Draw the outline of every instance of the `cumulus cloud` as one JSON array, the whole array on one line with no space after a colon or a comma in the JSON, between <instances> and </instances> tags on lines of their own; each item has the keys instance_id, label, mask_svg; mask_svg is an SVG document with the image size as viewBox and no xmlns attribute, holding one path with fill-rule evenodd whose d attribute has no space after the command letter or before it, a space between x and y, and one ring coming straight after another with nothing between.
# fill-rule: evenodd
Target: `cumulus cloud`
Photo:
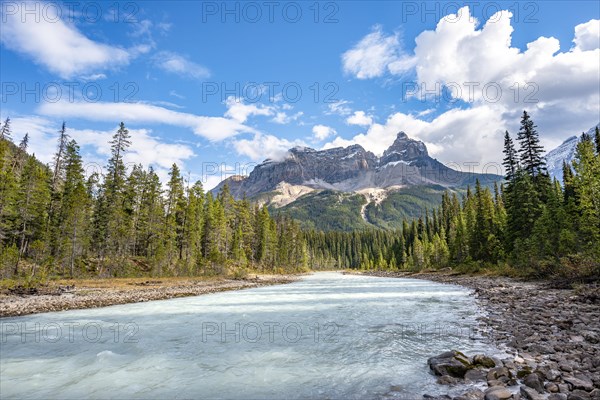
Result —
<instances>
[{"instance_id":1,"label":"cumulus cloud","mask_svg":"<svg viewBox=\"0 0 600 400\"><path fill-rule=\"evenodd\" d=\"M342 63L344 72L352 75L359 79L364 79L373 78L381 76L391 67L397 73L408 70L413 64L413 60L403 55L402 54L398 34L386 36L383 32L381 26L376 25L369 34L364 37L353 47L342 55Z\"/></svg>"},{"instance_id":2,"label":"cumulus cloud","mask_svg":"<svg viewBox=\"0 0 600 400\"><path fill-rule=\"evenodd\" d=\"M442 114L429 123L409 114L398 112L389 116L384 124L374 123L363 133L359 134L348 140L337 137L332 141L326 144L323 148L330 148L358 144L378 155L382 154L394 141L398 132L403 131L411 138L423 141L427 145L430 155L451 166L462 169L466 168L464 163L474 162L482 166L488 163L498 163L501 159L502 138L504 123L502 114L495 108L484 105L476 108L462 109L454 109Z\"/></svg>"},{"instance_id":3,"label":"cumulus cloud","mask_svg":"<svg viewBox=\"0 0 600 400\"><path fill-rule=\"evenodd\" d=\"M319 124L320 125L314 125L312 129L313 135L315 139L320 141L325 139L330 136L334 135L336 133L335 129L331 128L331 127Z\"/></svg>"},{"instance_id":4,"label":"cumulus cloud","mask_svg":"<svg viewBox=\"0 0 600 400\"><path fill-rule=\"evenodd\" d=\"M262 161L266 159L279 160L284 158L288 152L289 149L295 146L305 146L306 144L301 140L296 140L292 141L267 134L258 133L251 139L242 139L234 141L233 145L238 154L246 156L252 160L258 162Z\"/></svg>"},{"instance_id":5,"label":"cumulus cloud","mask_svg":"<svg viewBox=\"0 0 600 400\"><path fill-rule=\"evenodd\" d=\"M93 76L100 71L127 65L137 52L132 51L116 46L95 42L84 35L72 24L66 22L59 18L54 7L46 7L46 17L36 19L34 15L22 15L18 13L3 13L1 42L8 48L32 58L36 63L42 65L62 78L67 79L83 74ZM30 10L38 9L44 4L39 2L22 2L18 8Z\"/></svg>"},{"instance_id":6,"label":"cumulus cloud","mask_svg":"<svg viewBox=\"0 0 600 400\"><path fill-rule=\"evenodd\" d=\"M538 125L542 141L547 149L554 147L567 137L587 129L597 123L600 110L600 74L600 35L599 20L593 19L574 28L574 48L562 52L559 41L552 37L540 37L527 44L524 50L512 46L513 27L511 23L512 14L508 11L500 11L482 24L470 14L468 6L440 20L434 30L423 31L415 39L414 55L399 61L393 59L399 50L395 35L387 35L377 28L343 56L365 54L364 66L361 62L350 63L347 70L362 78L405 73L406 65L413 65L417 86L407 94L428 104L437 103L443 95L448 100L460 99L467 103L470 109L454 109L439 116L429 123L403 114L393 114L384 125L374 124L364 133L352 139L378 152L392 141L396 131L395 121L402 120L410 126L402 128L409 134L420 135L422 139L442 146L437 155L446 160L498 159L501 147L488 139L496 130L509 129L514 133L518 126L519 117L524 109L528 110ZM381 54L377 61L370 61L369 54ZM425 92L438 91L438 96L426 97ZM450 134L454 136L456 144L443 138ZM443 87L449 89L451 96L444 95ZM441 126L451 130L443 135ZM460 149L460 143L466 143L463 153ZM481 116L490 119L486 124ZM464 119L466 115L475 120Z\"/></svg>"},{"instance_id":7,"label":"cumulus cloud","mask_svg":"<svg viewBox=\"0 0 600 400\"><path fill-rule=\"evenodd\" d=\"M355 111L353 115L349 116L346 120L346 123L350 125L367 126L371 125L373 121L372 117L368 115L366 115L364 111Z\"/></svg>"},{"instance_id":8,"label":"cumulus cloud","mask_svg":"<svg viewBox=\"0 0 600 400\"><path fill-rule=\"evenodd\" d=\"M585 23L577 25L575 28L575 37L573 41L577 50L583 51L587 51L594 50L600 48L600 20L593 19Z\"/></svg>"},{"instance_id":9,"label":"cumulus cloud","mask_svg":"<svg viewBox=\"0 0 600 400\"><path fill-rule=\"evenodd\" d=\"M162 51L154 56L155 65L159 68L167 72L194 79L202 79L210 77L210 72L207 68L192 61L183 56L173 52L167 51Z\"/></svg>"}]
</instances>

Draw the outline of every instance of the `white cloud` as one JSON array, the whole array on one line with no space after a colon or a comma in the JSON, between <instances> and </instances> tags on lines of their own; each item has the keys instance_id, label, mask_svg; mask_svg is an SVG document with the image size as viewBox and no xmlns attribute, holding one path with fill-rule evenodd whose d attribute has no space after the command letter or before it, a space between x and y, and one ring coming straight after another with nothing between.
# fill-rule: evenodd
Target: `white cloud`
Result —
<instances>
[{"instance_id":1,"label":"white cloud","mask_svg":"<svg viewBox=\"0 0 600 400\"><path fill-rule=\"evenodd\" d=\"M594 50L600 48L600 20L593 19L585 23L577 25L575 28L575 37L573 41L577 50L585 51Z\"/></svg>"},{"instance_id":2,"label":"white cloud","mask_svg":"<svg viewBox=\"0 0 600 400\"><path fill-rule=\"evenodd\" d=\"M187 59L186 57L169 51L162 51L155 55L154 60L156 66L165 71L189 78L200 79L208 78L210 75L210 71L205 67Z\"/></svg>"},{"instance_id":3,"label":"white cloud","mask_svg":"<svg viewBox=\"0 0 600 400\"><path fill-rule=\"evenodd\" d=\"M303 146L307 145L303 141L299 140L290 141L286 139L282 139L272 135L267 135L258 133L250 140L246 139L234 140L233 145L238 154L246 156L252 160L258 162L262 161L266 159L279 160L283 159L287 153L289 149L295 146Z\"/></svg>"},{"instance_id":4,"label":"white cloud","mask_svg":"<svg viewBox=\"0 0 600 400\"><path fill-rule=\"evenodd\" d=\"M390 115L384 124L373 123L367 131L355 136L350 140L337 137L322 148L329 148L359 144L367 150L379 155L393 143L398 132L403 131L411 138L421 140L427 145L430 155L451 166L464 169L464 163L477 162L481 166L489 162L498 163L501 159L502 137L505 127L503 116L496 108L483 105L479 107L468 109L453 109L439 116L430 122L425 121L408 114L398 112Z\"/></svg>"},{"instance_id":5,"label":"white cloud","mask_svg":"<svg viewBox=\"0 0 600 400\"><path fill-rule=\"evenodd\" d=\"M35 16L5 13L3 14L1 42L9 49L31 57L35 62L46 67L50 71L65 79L84 74L94 74L98 71L127 65L133 56L128 50L118 47L100 43L91 40L84 35L73 25L58 18L55 7L46 7L46 18L38 18L37 23ZM25 2L20 4L20 9L30 9L39 8L44 4L39 2Z\"/></svg>"},{"instance_id":6,"label":"white cloud","mask_svg":"<svg viewBox=\"0 0 600 400\"><path fill-rule=\"evenodd\" d=\"M298 120L304 113L302 112L298 112L294 114L289 115L286 113L282 111L277 111L279 112L276 112L275 116L271 121L278 124L287 124L294 121Z\"/></svg>"},{"instance_id":7,"label":"white cloud","mask_svg":"<svg viewBox=\"0 0 600 400\"><path fill-rule=\"evenodd\" d=\"M325 139L330 136L334 135L336 133L335 129L331 128L331 127L319 124L320 125L317 125L313 126L312 131L315 138L316 139L320 141Z\"/></svg>"},{"instance_id":8,"label":"white cloud","mask_svg":"<svg viewBox=\"0 0 600 400\"><path fill-rule=\"evenodd\" d=\"M225 104L228 109L225 115L231 118L236 121L243 123L251 116L261 115L264 116L269 116L273 115L273 108L269 106L265 106L260 104L245 104L241 99L237 99L233 96L231 96L226 99Z\"/></svg>"},{"instance_id":9,"label":"white cloud","mask_svg":"<svg viewBox=\"0 0 600 400\"><path fill-rule=\"evenodd\" d=\"M146 129L132 129L128 128L132 143L125 156L124 160L127 165L141 164L145 167L152 165L164 182L168 171L173 163L177 164L180 168L185 169L185 162L195 155L193 151L189 146L181 144L166 143L159 138L152 134L152 130ZM51 163L57 144L59 121L51 120L37 116L12 117L11 122L16 141L19 141L26 131L30 136L30 145L29 152L35 154L37 158L46 163ZM107 131L87 129L72 129L67 125L67 132L71 138L76 140L80 146L85 168L87 173L103 171L110 156L110 146L109 142L119 126Z\"/></svg>"},{"instance_id":10,"label":"white cloud","mask_svg":"<svg viewBox=\"0 0 600 400\"><path fill-rule=\"evenodd\" d=\"M347 105L351 103L352 102L345 100L341 100L331 103L328 104L328 110L327 114L335 114L339 115L344 116L350 115L352 113L352 109Z\"/></svg>"},{"instance_id":11,"label":"white cloud","mask_svg":"<svg viewBox=\"0 0 600 400\"><path fill-rule=\"evenodd\" d=\"M97 73L99 74L94 74L83 76L81 76L81 79L85 81L93 81L97 80L106 79L107 76L103 73Z\"/></svg>"},{"instance_id":12,"label":"white cloud","mask_svg":"<svg viewBox=\"0 0 600 400\"><path fill-rule=\"evenodd\" d=\"M141 103L107 103L99 102L95 103L73 102L44 103L38 108L38 112L43 115L65 118L79 118L96 121L111 121L131 123L165 124L189 128L196 134L204 137L212 141L218 141L244 132L255 133L254 129L245 125L234 119L219 117L209 117L175 111L153 105Z\"/></svg>"},{"instance_id":13,"label":"white cloud","mask_svg":"<svg viewBox=\"0 0 600 400\"><path fill-rule=\"evenodd\" d=\"M387 36L382 32L381 26L376 25L369 34L363 38L352 48L344 53L342 57L343 71L360 79L365 79L382 76L389 67L396 73L404 72L412 67L414 63L413 60L403 55L401 51L398 34Z\"/></svg>"},{"instance_id":14,"label":"white cloud","mask_svg":"<svg viewBox=\"0 0 600 400\"><path fill-rule=\"evenodd\" d=\"M364 111L355 111L353 115L349 116L346 120L346 123L350 125L367 126L371 125L373 121L372 117L368 115L366 115Z\"/></svg>"},{"instance_id":15,"label":"white cloud","mask_svg":"<svg viewBox=\"0 0 600 400\"><path fill-rule=\"evenodd\" d=\"M179 99L186 99L186 97L178 93L174 90L171 90L169 93L169 95L175 97Z\"/></svg>"},{"instance_id":16,"label":"white cloud","mask_svg":"<svg viewBox=\"0 0 600 400\"><path fill-rule=\"evenodd\" d=\"M453 98L465 101L476 111L459 110L443 113L426 126L433 129L443 125L452 126L456 144L445 141L439 155L448 159L497 159L502 147L494 148L495 142L477 140L478 135L490 137L492 131L509 128L515 134L520 115L524 109L528 110L538 125L542 142L548 149L566 138L596 124L600 113L600 74L600 27L597 18L574 27L574 48L561 52L559 41L555 38L540 37L528 43L525 50L512 46L513 27L511 23L512 14L507 11L498 12L482 24L470 15L468 7L463 7L457 14L442 18L433 30L422 31L415 39L414 57L392 60L399 50L395 35L386 36L378 27L358 44L353 55L365 54L365 60L354 63L350 71L362 78L404 73L405 66L413 64L418 84L413 94L428 104L439 102L440 96L425 96L425 92L441 91L442 85L452 89ZM369 140L376 140L375 132L383 126L375 124L369 130ZM364 141L365 145L381 150L383 143ZM464 156L460 154L458 143L466 143ZM484 124L480 115L486 115L493 123ZM421 134L432 138L429 142L439 144L433 140L435 133ZM461 120L463 115L470 115L475 121ZM392 139L396 132L389 132L385 143ZM408 134L422 132L405 129ZM372 61L370 55L381 55ZM462 127L451 121L461 121ZM363 139L360 135L353 140L359 141ZM419 112L418 117L427 115Z\"/></svg>"}]
</instances>

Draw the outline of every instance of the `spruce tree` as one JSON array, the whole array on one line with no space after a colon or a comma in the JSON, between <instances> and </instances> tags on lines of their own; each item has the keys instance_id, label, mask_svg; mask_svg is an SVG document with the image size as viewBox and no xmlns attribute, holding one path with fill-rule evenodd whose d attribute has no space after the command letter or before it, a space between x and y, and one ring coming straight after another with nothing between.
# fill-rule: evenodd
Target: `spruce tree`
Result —
<instances>
[{"instance_id":1,"label":"spruce tree","mask_svg":"<svg viewBox=\"0 0 600 400\"><path fill-rule=\"evenodd\" d=\"M520 164L524 171L533 178L541 174L546 173L546 164L543 156L544 152L543 147L539 143L539 135L536 129L537 127L531 119L527 112L525 110L522 116L520 129L518 133L517 139L520 145L519 156L520 154Z\"/></svg>"},{"instance_id":2,"label":"spruce tree","mask_svg":"<svg viewBox=\"0 0 600 400\"><path fill-rule=\"evenodd\" d=\"M580 230L580 239L586 249L595 255L600 257L600 158L594 154L594 146L591 140L581 140L577 146L573 165L576 173L573 180L575 193L577 198L577 208L580 216L579 232Z\"/></svg>"},{"instance_id":3,"label":"spruce tree","mask_svg":"<svg viewBox=\"0 0 600 400\"><path fill-rule=\"evenodd\" d=\"M508 131L505 131L504 146L504 156L503 164L505 171L505 178L508 182L512 182L515 177L518 166L518 156L516 151L512 140Z\"/></svg>"},{"instance_id":4,"label":"spruce tree","mask_svg":"<svg viewBox=\"0 0 600 400\"><path fill-rule=\"evenodd\" d=\"M69 273L72 278L75 274L75 262L78 257L85 252L90 240L88 236L91 202L85 180L81 157L79 153L79 147L75 141L71 140L66 146L64 156L65 179L63 193L61 200L59 215L60 238L59 243L60 249L59 253L60 257L68 260Z\"/></svg>"}]
</instances>

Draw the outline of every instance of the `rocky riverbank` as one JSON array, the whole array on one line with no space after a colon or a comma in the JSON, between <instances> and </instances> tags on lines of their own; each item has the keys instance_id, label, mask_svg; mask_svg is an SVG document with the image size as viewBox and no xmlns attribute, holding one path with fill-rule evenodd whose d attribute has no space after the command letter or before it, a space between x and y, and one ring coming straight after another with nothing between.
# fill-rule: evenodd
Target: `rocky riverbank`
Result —
<instances>
[{"instance_id":1,"label":"rocky riverbank","mask_svg":"<svg viewBox=\"0 0 600 400\"><path fill-rule=\"evenodd\" d=\"M218 278L212 279L190 278L128 279L113 279L74 281L63 285L58 284L32 289L21 289L3 290L0 294L0 317L20 316L29 314L76 309L93 308L121 304L141 302L199 295L223 291L243 289L269 285L290 283L298 278L292 275L258 275L244 279L230 279Z\"/></svg>"},{"instance_id":2,"label":"rocky riverbank","mask_svg":"<svg viewBox=\"0 0 600 400\"><path fill-rule=\"evenodd\" d=\"M583 400L600 399L600 287L597 283L581 285L573 289L556 289L551 282L527 282L503 277L469 276L447 273L433 273L411 274L382 272L368 274L380 276L416 278L460 285L471 288L478 301L487 312L487 316L481 318L481 330L492 342L514 355L501 360L483 355L469 356L453 351L430 358L428 363L432 371L438 377L438 383L447 385L466 384L472 387L461 396L423 396L429 398L464 400L544 399L553 400Z\"/></svg>"}]
</instances>

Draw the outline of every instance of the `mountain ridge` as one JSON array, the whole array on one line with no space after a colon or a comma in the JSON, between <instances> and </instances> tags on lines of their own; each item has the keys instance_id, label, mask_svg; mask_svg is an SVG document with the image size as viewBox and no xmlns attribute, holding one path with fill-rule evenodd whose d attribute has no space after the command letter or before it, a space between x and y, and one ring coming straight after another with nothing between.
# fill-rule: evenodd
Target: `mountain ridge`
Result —
<instances>
[{"instance_id":1,"label":"mountain ridge","mask_svg":"<svg viewBox=\"0 0 600 400\"><path fill-rule=\"evenodd\" d=\"M548 172L551 178L556 178L559 182L563 183L563 173L562 166L564 160L569 164L571 164L574 158L577 145L580 140L582 135L573 135L565 140L560 145L546 153L545 157ZM597 125L591 128L585 133L593 137L594 132L596 127L600 127L600 121Z\"/></svg>"},{"instance_id":2,"label":"mountain ridge","mask_svg":"<svg viewBox=\"0 0 600 400\"><path fill-rule=\"evenodd\" d=\"M476 178L488 182L498 181L502 178L497 175L457 171L446 166L437 160L429 156L426 145L421 141L410 139L405 132L400 131L391 146L379 157L357 144L346 147L339 147L321 150L298 146L290 149L282 160L267 159L256 167L247 177L229 177L211 191L216 194L227 184L232 195L236 198L246 197L250 198L276 190L282 182L295 186L301 186L317 190L330 190L355 193L368 189L382 189L424 185L439 185L450 188L474 183Z\"/></svg>"}]
</instances>

